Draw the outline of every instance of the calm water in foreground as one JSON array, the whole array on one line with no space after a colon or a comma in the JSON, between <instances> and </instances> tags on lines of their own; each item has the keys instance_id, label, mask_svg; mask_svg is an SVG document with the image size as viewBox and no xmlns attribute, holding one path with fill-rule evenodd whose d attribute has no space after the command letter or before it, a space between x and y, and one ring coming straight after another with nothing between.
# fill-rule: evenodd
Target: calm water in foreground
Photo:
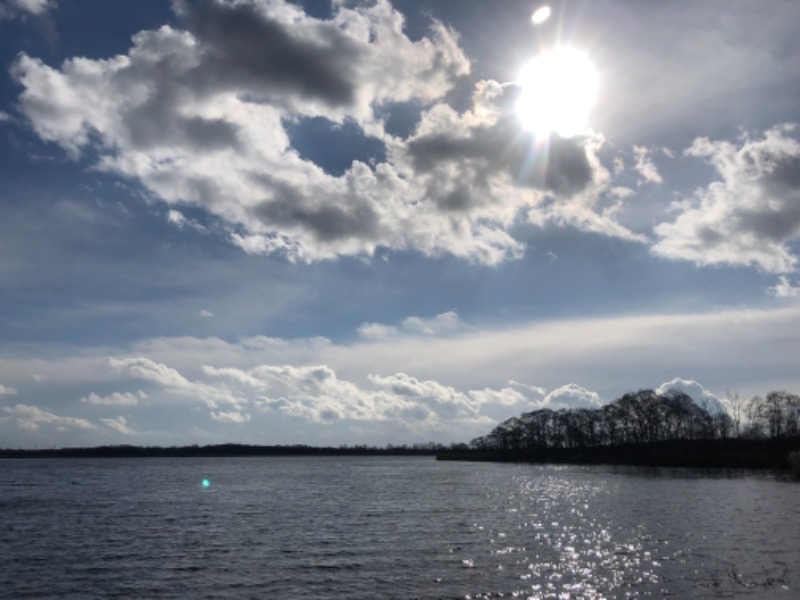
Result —
<instances>
[{"instance_id":1,"label":"calm water in foreground","mask_svg":"<svg viewBox=\"0 0 800 600\"><path fill-rule=\"evenodd\" d=\"M0 598L505 598L746 597L800 598L800 485L767 475L601 467L571 467L437 462L429 458L324 458L293 458L42 460L0 461Z\"/></svg>"}]
</instances>

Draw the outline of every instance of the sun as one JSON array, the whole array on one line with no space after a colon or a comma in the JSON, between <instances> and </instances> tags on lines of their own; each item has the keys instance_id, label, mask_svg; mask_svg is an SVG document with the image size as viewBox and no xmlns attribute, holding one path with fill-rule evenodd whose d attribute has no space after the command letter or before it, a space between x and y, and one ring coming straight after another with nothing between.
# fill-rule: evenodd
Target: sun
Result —
<instances>
[{"instance_id":1,"label":"sun","mask_svg":"<svg viewBox=\"0 0 800 600\"><path fill-rule=\"evenodd\" d=\"M589 115L596 99L599 78L598 73L586 54L570 47L559 47L535 58L523 67L518 77L517 82L521 89L515 109L523 127L532 132L538 137L546 137L555 132L563 137L572 137L585 131Z\"/></svg>"}]
</instances>

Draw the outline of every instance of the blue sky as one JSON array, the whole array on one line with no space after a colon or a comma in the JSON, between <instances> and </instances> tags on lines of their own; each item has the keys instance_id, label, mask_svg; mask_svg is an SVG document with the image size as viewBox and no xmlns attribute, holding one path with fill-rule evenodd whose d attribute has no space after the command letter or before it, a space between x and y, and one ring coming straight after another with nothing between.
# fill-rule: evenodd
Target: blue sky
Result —
<instances>
[{"instance_id":1,"label":"blue sky","mask_svg":"<svg viewBox=\"0 0 800 600\"><path fill-rule=\"evenodd\" d=\"M595 0L552 2L550 19L536 26L530 16L543 4L517 1L298 2L245 0L58 2L54 0L3 0L0 8L0 447L117 444L253 443L370 444L467 441L490 430L497 421L540 407L598 406L634 389L679 387L706 404L783 389L800 390L798 239L800 235L800 41L792 28L800 16L796 2L713 1L688 4ZM555 59L556 81L524 67ZM580 56L588 71L573 72L564 55ZM587 115L566 112L572 106L587 106Z\"/></svg>"}]
</instances>

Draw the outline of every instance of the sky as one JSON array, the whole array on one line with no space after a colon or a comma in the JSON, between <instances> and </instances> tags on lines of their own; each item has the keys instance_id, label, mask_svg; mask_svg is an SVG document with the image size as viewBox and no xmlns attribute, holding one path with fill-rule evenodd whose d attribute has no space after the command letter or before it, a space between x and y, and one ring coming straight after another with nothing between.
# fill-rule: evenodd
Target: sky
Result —
<instances>
[{"instance_id":1,"label":"sky","mask_svg":"<svg viewBox=\"0 0 800 600\"><path fill-rule=\"evenodd\" d=\"M569 0L549 3L547 19L531 18L545 4L516 0L358 1L214 0L69 2L56 0L0 0L0 447L216 444L398 444L467 442L511 416L540 408L598 407L636 389L681 389L712 410L777 389L800 392L800 68L800 4L792 0L676 2Z\"/></svg>"}]
</instances>

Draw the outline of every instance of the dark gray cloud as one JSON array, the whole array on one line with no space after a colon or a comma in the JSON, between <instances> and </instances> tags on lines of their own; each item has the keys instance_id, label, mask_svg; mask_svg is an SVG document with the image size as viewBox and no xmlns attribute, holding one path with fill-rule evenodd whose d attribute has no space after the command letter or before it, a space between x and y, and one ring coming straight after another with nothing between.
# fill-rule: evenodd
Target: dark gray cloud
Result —
<instances>
[{"instance_id":1,"label":"dark gray cloud","mask_svg":"<svg viewBox=\"0 0 800 600\"><path fill-rule=\"evenodd\" d=\"M356 66L362 58L363 50L359 45L331 22L316 22L304 28L292 28L266 14L256 4L246 3L233 4L210 0L199 0L193 2L181 1L176 4L176 10L184 23L203 48L201 63L186 76L196 80L201 88L217 89L221 86L250 89L252 93L269 97L282 96L289 90L304 97L318 99L335 106L353 103L356 89Z\"/></svg>"},{"instance_id":2,"label":"dark gray cloud","mask_svg":"<svg viewBox=\"0 0 800 600\"><path fill-rule=\"evenodd\" d=\"M537 189L561 195L575 194L587 187L593 181L593 171L582 139L578 137L566 139L554 134L544 144L532 134L521 130L517 117L513 112L513 98L517 92L512 86L506 86L500 96L494 100L500 116L494 123L472 126L464 132L437 132L412 138L407 145L407 151L416 170L421 173L431 173L444 163L457 163L473 170L478 187L485 189L489 179L497 173L506 172L517 186ZM475 203L468 200L466 189L462 186L443 195L437 202L442 208L455 210L471 208Z\"/></svg>"},{"instance_id":3,"label":"dark gray cloud","mask_svg":"<svg viewBox=\"0 0 800 600\"><path fill-rule=\"evenodd\" d=\"M549 191L559 194L571 194L584 189L592 180L592 168L580 138L565 139L553 134L546 144L538 143L533 135L520 132L517 124L505 121L494 125L475 128L468 137L458 137L445 134L436 134L413 139L407 146L416 169L423 173L435 170L437 166L447 162L470 163L484 179L500 171L506 171L517 185Z\"/></svg>"},{"instance_id":4,"label":"dark gray cloud","mask_svg":"<svg viewBox=\"0 0 800 600\"><path fill-rule=\"evenodd\" d=\"M142 150L152 149L165 145L173 145L191 148L194 151L200 152L235 148L238 144L238 127L222 118L209 119L200 117L185 117L174 113L172 108L164 104L149 106L154 110L134 110L128 116L130 142L133 147Z\"/></svg>"},{"instance_id":5,"label":"dark gray cloud","mask_svg":"<svg viewBox=\"0 0 800 600\"><path fill-rule=\"evenodd\" d=\"M273 190L273 198L257 205L254 210L255 215L267 226L273 228L302 228L324 243L328 243L350 238L365 239L378 239L379 216L371 204L364 200L356 197L327 198L325 202L314 201L313 194L304 193L283 182L272 180L266 185Z\"/></svg>"}]
</instances>

